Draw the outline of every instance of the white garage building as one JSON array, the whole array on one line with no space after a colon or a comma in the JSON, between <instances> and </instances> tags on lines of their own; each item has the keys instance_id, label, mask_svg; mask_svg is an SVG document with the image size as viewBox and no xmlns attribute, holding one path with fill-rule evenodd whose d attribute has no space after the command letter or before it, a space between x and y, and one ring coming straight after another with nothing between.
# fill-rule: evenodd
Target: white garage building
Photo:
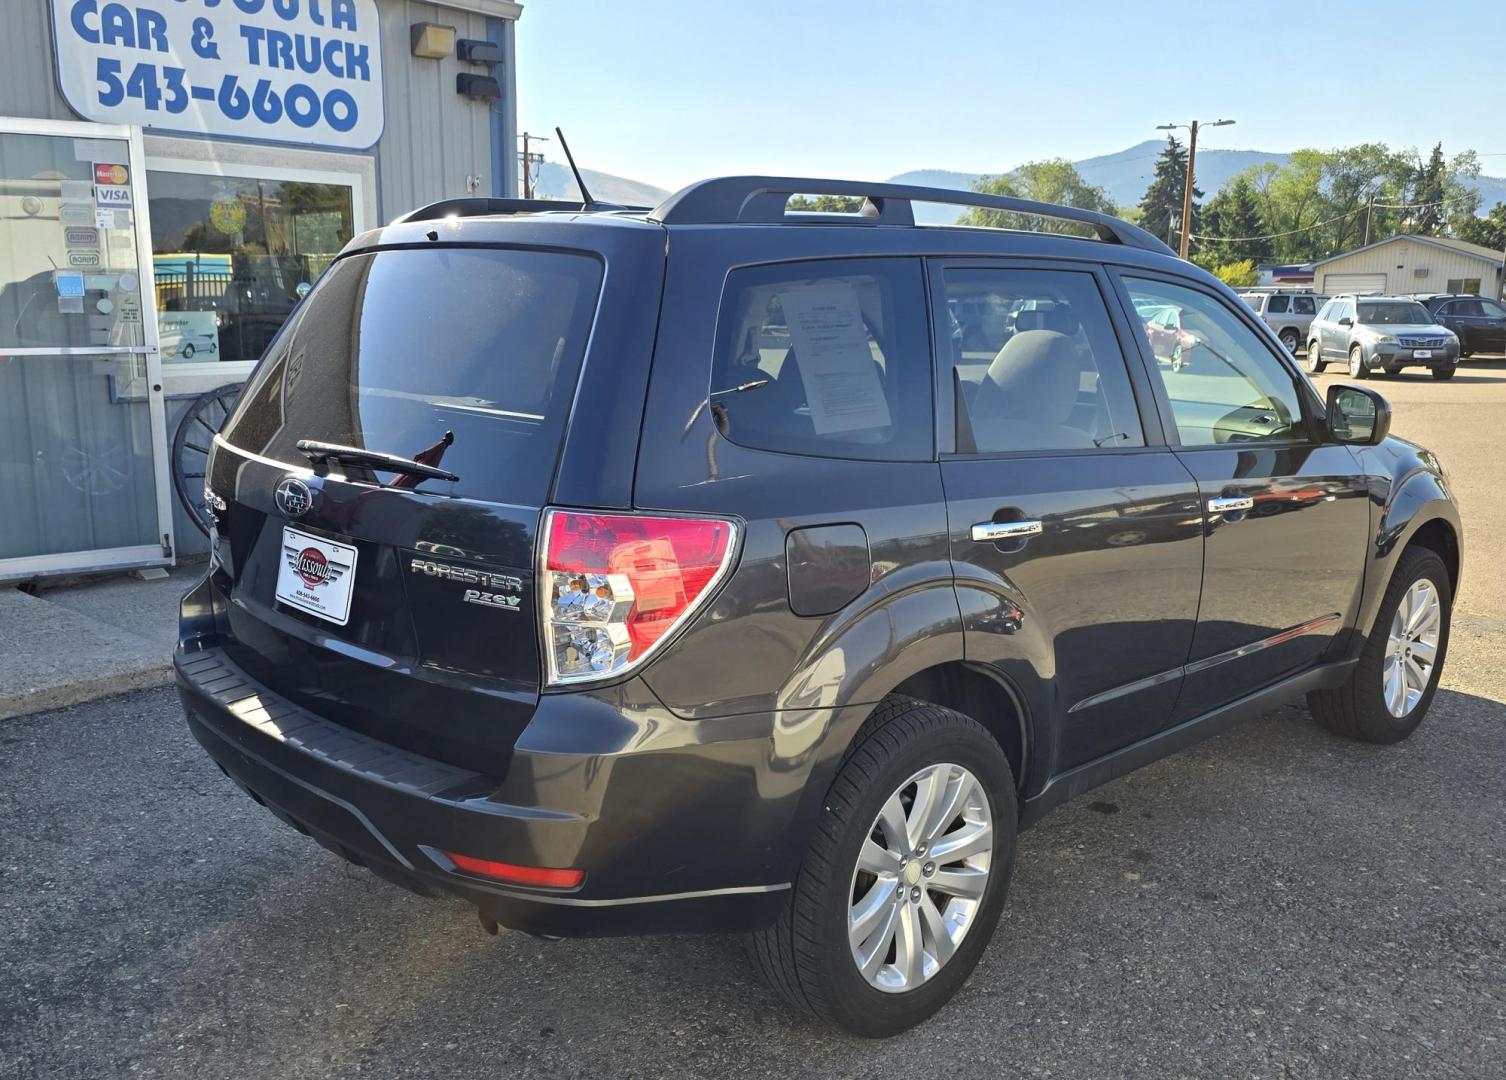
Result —
<instances>
[{"instance_id":1,"label":"white garage building","mask_svg":"<svg viewBox=\"0 0 1506 1080\"><path fill-rule=\"evenodd\" d=\"M1314 291L1324 294L1354 293L1358 294L1473 293L1494 298L1502 296L1503 252L1452 238L1395 235L1388 238L1314 263Z\"/></svg>"}]
</instances>

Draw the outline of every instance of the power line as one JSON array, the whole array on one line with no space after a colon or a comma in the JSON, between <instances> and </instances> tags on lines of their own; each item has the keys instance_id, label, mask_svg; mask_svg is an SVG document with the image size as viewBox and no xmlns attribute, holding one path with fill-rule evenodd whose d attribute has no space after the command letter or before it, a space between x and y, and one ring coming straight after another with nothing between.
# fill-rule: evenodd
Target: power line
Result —
<instances>
[{"instance_id":1,"label":"power line","mask_svg":"<svg viewBox=\"0 0 1506 1080\"><path fill-rule=\"evenodd\" d=\"M1465 195L1425 202L1396 204L1376 203L1360 206L1348 212L1305 226L1277 233L1245 237L1220 237L1196 234L1192 234L1192 238L1199 241L1229 243L1274 239L1311 231L1356 215L1372 207L1391 209L1419 209L1427 207L1440 206L1453 202L1465 201L1473 196Z\"/></svg>"}]
</instances>

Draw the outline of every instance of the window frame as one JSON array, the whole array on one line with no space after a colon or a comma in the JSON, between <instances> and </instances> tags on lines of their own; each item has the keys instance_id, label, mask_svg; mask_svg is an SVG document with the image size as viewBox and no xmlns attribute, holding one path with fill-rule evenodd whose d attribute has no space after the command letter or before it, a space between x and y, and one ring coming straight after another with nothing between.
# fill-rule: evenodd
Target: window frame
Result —
<instances>
[{"instance_id":1,"label":"window frame","mask_svg":"<svg viewBox=\"0 0 1506 1080\"><path fill-rule=\"evenodd\" d=\"M932 331L934 427L939 460L980 460L1137 454L1166 451L1167 444L1152 387L1141 365L1131 359L1135 331L1118 303L1115 289L1102 263L1087 260L983 255L975 256L936 256L925 258ZM1073 273L1090 276L1104 306L1128 381L1144 443L1140 446L1008 450L963 452L956 449L956 417L950 325L944 325L939 313L946 311L945 271L950 270L1044 271Z\"/></svg>"},{"instance_id":2,"label":"window frame","mask_svg":"<svg viewBox=\"0 0 1506 1080\"><path fill-rule=\"evenodd\" d=\"M257 161L191 158L164 150L146 153L145 173L161 172L214 177L218 176L320 184L350 188L354 239L376 225L366 198L365 173L356 167L346 170L307 168L285 165L263 164ZM164 391L168 397L193 396L220 385L247 381L259 358L239 361L164 361L161 366ZM151 197L149 177L143 176L144 197L149 201ZM284 325L294 314L290 311Z\"/></svg>"},{"instance_id":3,"label":"window frame","mask_svg":"<svg viewBox=\"0 0 1506 1080\"><path fill-rule=\"evenodd\" d=\"M1135 331L1134 344L1162 419L1163 432L1167 445L1181 452L1223 452L1246 449L1308 448L1324 444L1325 405L1316 390L1268 325L1241 303L1232 303L1218 290L1199 280L1162 271L1125 264L1115 264L1109 268L1123 312L1135 311L1127 279L1158 281L1193 291L1224 307L1248 329L1292 382L1302 413L1303 437L1244 444L1183 444L1177 427L1171 400L1164 383L1155 370L1155 360L1142 331Z\"/></svg>"}]
</instances>

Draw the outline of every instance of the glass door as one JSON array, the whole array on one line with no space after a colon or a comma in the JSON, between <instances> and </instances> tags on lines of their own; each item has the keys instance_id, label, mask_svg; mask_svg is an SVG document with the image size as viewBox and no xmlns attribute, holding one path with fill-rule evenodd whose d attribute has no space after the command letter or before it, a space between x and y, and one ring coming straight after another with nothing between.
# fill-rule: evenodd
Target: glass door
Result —
<instances>
[{"instance_id":1,"label":"glass door","mask_svg":"<svg viewBox=\"0 0 1506 1080\"><path fill-rule=\"evenodd\" d=\"M171 563L173 539L144 161L140 129L126 126L0 118L0 580L70 572Z\"/></svg>"}]
</instances>

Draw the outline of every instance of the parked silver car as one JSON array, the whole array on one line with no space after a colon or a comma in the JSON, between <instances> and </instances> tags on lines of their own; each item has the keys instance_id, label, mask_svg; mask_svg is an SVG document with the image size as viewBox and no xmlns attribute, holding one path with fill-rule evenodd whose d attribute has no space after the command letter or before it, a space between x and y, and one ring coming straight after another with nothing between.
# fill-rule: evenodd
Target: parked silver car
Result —
<instances>
[{"instance_id":1,"label":"parked silver car","mask_svg":"<svg viewBox=\"0 0 1506 1080\"><path fill-rule=\"evenodd\" d=\"M1327 363L1334 360L1347 361L1350 377L1364 380L1373 369L1393 374L1409 366L1429 367L1435 380L1447 380L1454 376L1461 346L1455 333L1437 323L1425 307L1409 297L1341 294L1328 301L1312 322L1309 331L1307 366L1315 374L1323 371Z\"/></svg>"},{"instance_id":2,"label":"parked silver car","mask_svg":"<svg viewBox=\"0 0 1506 1080\"><path fill-rule=\"evenodd\" d=\"M1309 292L1275 288L1239 289L1241 297L1276 333L1290 352L1296 353L1310 337L1308 331L1317 311L1326 302L1327 297Z\"/></svg>"}]
</instances>

